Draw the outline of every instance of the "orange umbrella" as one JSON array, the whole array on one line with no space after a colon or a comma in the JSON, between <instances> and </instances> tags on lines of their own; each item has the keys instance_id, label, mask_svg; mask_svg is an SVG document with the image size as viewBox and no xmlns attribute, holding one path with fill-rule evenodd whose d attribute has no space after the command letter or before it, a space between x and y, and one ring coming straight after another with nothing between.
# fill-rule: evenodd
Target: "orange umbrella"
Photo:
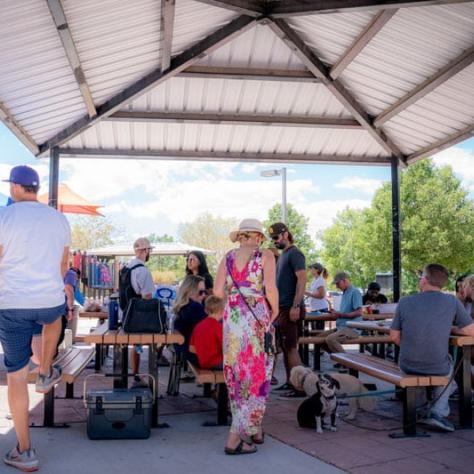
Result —
<instances>
[{"instance_id":1,"label":"orange umbrella","mask_svg":"<svg viewBox=\"0 0 474 474\"><path fill-rule=\"evenodd\" d=\"M96 210L102 205L93 204L88 201L73 191L65 184L59 184L58 189L58 202L57 209L64 213L82 214L96 216L103 216ZM38 200L43 203L48 205L48 193L38 196Z\"/></svg>"}]
</instances>

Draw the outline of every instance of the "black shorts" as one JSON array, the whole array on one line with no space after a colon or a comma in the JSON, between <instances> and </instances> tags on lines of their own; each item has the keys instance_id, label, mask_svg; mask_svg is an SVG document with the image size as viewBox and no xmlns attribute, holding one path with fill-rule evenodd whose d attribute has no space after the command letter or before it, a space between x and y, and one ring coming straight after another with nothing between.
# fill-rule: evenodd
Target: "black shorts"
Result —
<instances>
[{"instance_id":1,"label":"black shorts","mask_svg":"<svg viewBox=\"0 0 474 474\"><path fill-rule=\"evenodd\" d=\"M277 349L280 351L284 351L297 348L299 335L302 335L302 321L304 321L305 314L305 310L304 306L300 306L300 319L297 321L291 321L289 316L291 308L284 307L280 307L278 316L275 322L276 331Z\"/></svg>"}]
</instances>

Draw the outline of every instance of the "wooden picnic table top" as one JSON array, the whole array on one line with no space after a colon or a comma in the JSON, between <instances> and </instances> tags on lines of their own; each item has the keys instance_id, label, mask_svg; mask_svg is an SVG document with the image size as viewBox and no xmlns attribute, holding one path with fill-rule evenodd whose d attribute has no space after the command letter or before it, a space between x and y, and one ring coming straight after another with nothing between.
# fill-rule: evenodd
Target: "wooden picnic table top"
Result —
<instances>
[{"instance_id":1,"label":"wooden picnic table top","mask_svg":"<svg viewBox=\"0 0 474 474\"><path fill-rule=\"evenodd\" d=\"M108 312L101 311L97 312L84 311L79 313L79 317L82 318L97 318L103 320L109 319L108 318Z\"/></svg>"},{"instance_id":2,"label":"wooden picnic table top","mask_svg":"<svg viewBox=\"0 0 474 474\"><path fill-rule=\"evenodd\" d=\"M372 331L384 334L388 334L390 330L390 326L389 321L382 322L368 321L353 321L347 323L347 327L363 330ZM456 346L469 346L474 345L474 337L459 335L452 334L450 337L450 344Z\"/></svg>"},{"instance_id":3,"label":"wooden picnic table top","mask_svg":"<svg viewBox=\"0 0 474 474\"><path fill-rule=\"evenodd\" d=\"M363 314L362 316L363 320L371 321L380 320L392 319L396 315L393 313L381 313L375 314L371 313L373 314Z\"/></svg>"},{"instance_id":4,"label":"wooden picnic table top","mask_svg":"<svg viewBox=\"0 0 474 474\"><path fill-rule=\"evenodd\" d=\"M330 313L320 313L322 314L314 315L309 315L307 314L304 319L304 321L309 321L307 322L316 321L336 321L338 317Z\"/></svg>"},{"instance_id":5,"label":"wooden picnic table top","mask_svg":"<svg viewBox=\"0 0 474 474\"><path fill-rule=\"evenodd\" d=\"M177 331L168 334L140 333L125 333L123 329L113 330L109 330L106 324L104 324L94 329L94 331L84 337L85 343L105 344L109 345L124 344L184 344L184 338L182 334Z\"/></svg>"}]
</instances>

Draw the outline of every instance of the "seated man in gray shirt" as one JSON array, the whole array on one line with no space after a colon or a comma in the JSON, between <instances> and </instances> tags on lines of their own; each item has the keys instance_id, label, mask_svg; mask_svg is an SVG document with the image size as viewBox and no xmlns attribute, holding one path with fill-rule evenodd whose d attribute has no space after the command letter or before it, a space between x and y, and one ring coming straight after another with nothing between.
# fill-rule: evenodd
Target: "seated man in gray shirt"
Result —
<instances>
[{"instance_id":1,"label":"seated man in gray shirt","mask_svg":"<svg viewBox=\"0 0 474 474\"><path fill-rule=\"evenodd\" d=\"M390 331L390 336L393 342L400 346L400 353L399 364L402 371L411 374L451 376L453 370L451 358L448 353L449 339L451 332L462 335L474 336L474 324L457 298L453 295L442 293L441 289L447 284L449 274L446 268L438 264L429 264L424 269L419 281L420 293L402 298L398 303L394 319ZM424 423L431 425L446 431L454 431L454 427L446 418L449 414L449 398L455 382L451 381L448 387L435 387L433 395L433 403ZM453 324L456 328L452 329Z\"/></svg>"}]
</instances>

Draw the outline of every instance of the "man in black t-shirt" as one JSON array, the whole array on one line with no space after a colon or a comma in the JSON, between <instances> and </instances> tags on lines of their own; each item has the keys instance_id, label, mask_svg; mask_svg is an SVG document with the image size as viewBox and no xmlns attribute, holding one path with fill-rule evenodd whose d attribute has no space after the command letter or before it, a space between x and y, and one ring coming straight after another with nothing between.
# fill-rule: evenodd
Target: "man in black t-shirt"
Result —
<instances>
[{"instance_id":1,"label":"man in black t-shirt","mask_svg":"<svg viewBox=\"0 0 474 474\"><path fill-rule=\"evenodd\" d=\"M283 354L287 380L283 385L275 390L289 390L281 397L288 398L295 398L305 396L304 392L296 391L289 381L290 371L294 367L302 364L298 352L298 325L300 320L304 319L304 305L303 301L307 277L305 257L301 251L293 244L293 237L284 223L276 223L269 227L269 234L274 243L275 247L282 251L277 262L276 272L277 286L279 293L279 314L276 320L277 338Z\"/></svg>"},{"instance_id":2,"label":"man in black t-shirt","mask_svg":"<svg viewBox=\"0 0 474 474\"><path fill-rule=\"evenodd\" d=\"M363 295L363 305L380 304L384 304L388 303L387 297L384 294L380 293L381 287L377 282L371 282L368 286L366 294Z\"/></svg>"}]
</instances>

